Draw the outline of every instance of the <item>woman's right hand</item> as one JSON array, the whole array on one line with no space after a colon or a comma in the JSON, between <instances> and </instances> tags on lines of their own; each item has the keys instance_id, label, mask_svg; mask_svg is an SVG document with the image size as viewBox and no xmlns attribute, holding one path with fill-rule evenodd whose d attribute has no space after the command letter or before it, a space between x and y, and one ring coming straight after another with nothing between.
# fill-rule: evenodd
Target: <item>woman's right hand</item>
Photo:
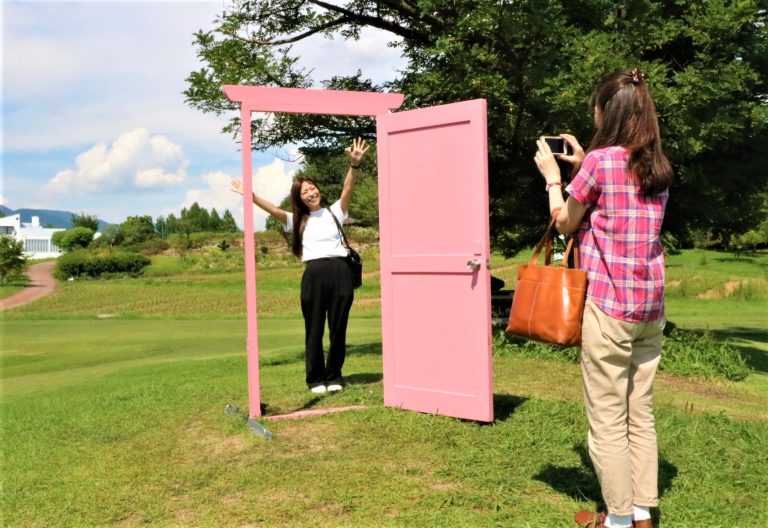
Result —
<instances>
[{"instance_id":1,"label":"woman's right hand","mask_svg":"<svg viewBox=\"0 0 768 528\"><path fill-rule=\"evenodd\" d=\"M266 212L278 219L282 224L286 224L287 220L287 213L279 208L271 202L252 193L252 197L253 203ZM232 179L231 182L230 190L238 194L243 195L243 184L241 179Z\"/></svg>"},{"instance_id":2,"label":"woman's right hand","mask_svg":"<svg viewBox=\"0 0 768 528\"><path fill-rule=\"evenodd\" d=\"M242 181L239 179L232 179L231 181L231 185L230 190L238 194L243 195Z\"/></svg>"},{"instance_id":3,"label":"woman's right hand","mask_svg":"<svg viewBox=\"0 0 768 528\"><path fill-rule=\"evenodd\" d=\"M573 154L556 154L555 156L559 159L568 162L578 169L580 166L585 156L585 152L574 135L568 134L559 134L571 148Z\"/></svg>"}]
</instances>

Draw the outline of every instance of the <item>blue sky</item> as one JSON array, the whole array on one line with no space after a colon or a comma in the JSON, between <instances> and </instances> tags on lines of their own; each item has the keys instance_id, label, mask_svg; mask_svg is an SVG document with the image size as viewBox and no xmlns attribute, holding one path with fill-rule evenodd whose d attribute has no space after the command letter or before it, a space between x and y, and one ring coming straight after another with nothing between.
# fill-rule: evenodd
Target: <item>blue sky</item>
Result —
<instances>
[{"instance_id":1,"label":"blue sky","mask_svg":"<svg viewBox=\"0 0 768 528\"><path fill-rule=\"evenodd\" d=\"M219 132L226 118L201 113L186 106L182 94L187 74L200 67L192 43L195 30L212 28L213 21L226 5L226 1L120 1L52 2L3 0L1 14L2 31L2 181L0 203L12 209L39 208L85 212L111 223L121 223L128 215L168 215L196 201L206 208L230 209L241 224L242 207L240 198L229 191L229 180L241 174L239 147L233 139ZM395 70L404 64L397 51L387 47L388 34L368 30L358 42L334 41L318 37L293 47L303 66L314 69L315 80L361 70L376 82L393 78ZM295 164L283 161L296 147L288 144L283 152L254 153L254 189L277 203L287 194ZM263 226L264 214L256 212L256 227Z\"/></svg>"}]
</instances>

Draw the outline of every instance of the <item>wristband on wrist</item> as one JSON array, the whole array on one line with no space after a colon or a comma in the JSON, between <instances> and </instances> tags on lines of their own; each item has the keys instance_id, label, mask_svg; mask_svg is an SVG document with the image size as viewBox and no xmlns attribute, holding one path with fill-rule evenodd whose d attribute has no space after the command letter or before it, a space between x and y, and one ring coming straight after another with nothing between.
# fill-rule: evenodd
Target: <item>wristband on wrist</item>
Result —
<instances>
[{"instance_id":1,"label":"wristband on wrist","mask_svg":"<svg viewBox=\"0 0 768 528\"><path fill-rule=\"evenodd\" d=\"M555 182L547 183L545 187L545 189L548 193L549 189L555 186L562 186L562 183L558 181L559 182Z\"/></svg>"}]
</instances>

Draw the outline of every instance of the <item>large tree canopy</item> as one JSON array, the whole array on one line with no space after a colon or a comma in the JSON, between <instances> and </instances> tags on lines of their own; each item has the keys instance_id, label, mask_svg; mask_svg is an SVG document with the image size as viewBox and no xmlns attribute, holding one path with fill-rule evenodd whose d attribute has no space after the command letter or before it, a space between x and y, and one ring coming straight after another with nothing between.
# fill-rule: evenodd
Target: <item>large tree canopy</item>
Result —
<instances>
[{"instance_id":1,"label":"large tree canopy","mask_svg":"<svg viewBox=\"0 0 768 528\"><path fill-rule=\"evenodd\" d=\"M237 109L220 93L223 83L403 92L407 109L477 98L488 100L489 155L492 243L509 254L533 242L546 218L546 194L532 161L536 136L569 131L587 145L594 130L588 98L599 77L616 69L637 66L644 70L657 103L665 149L674 165L676 176L666 226L684 244L696 232L711 230L714 235L745 231L760 224L760 193L766 191L768 151L768 78L768 0L635 1L593 0L553 1L535 0L354 0L329 2L318 0L235 0L224 9L213 31L200 31L195 35L198 54L206 66L188 76L187 103L203 111L221 113ZM392 33L391 45L400 49L408 65L385 85L376 85L362 75L315 80L299 65L289 45L304 39L330 38L357 39L362 28L373 27ZM309 159L339 151L357 135L375 139L375 126L371 119L279 114L253 120L253 146L259 150L298 142ZM225 131L233 134L240 128L236 111Z\"/></svg>"}]
</instances>

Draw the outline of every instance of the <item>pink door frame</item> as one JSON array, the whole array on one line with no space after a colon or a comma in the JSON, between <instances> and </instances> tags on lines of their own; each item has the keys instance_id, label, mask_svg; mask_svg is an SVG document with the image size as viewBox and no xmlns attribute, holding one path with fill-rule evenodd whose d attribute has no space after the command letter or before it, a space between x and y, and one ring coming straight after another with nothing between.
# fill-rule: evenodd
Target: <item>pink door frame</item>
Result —
<instances>
[{"instance_id":1,"label":"pink door frame","mask_svg":"<svg viewBox=\"0 0 768 528\"><path fill-rule=\"evenodd\" d=\"M252 196L252 155L251 116L252 112L275 112L361 116L377 116L400 107L405 95L393 93L379 93L231 85L226 85L221 88L231 101L241 104L241 127L244 228L246 275L247 335L247 366L249 413L251 419L261 415L257 312L255 251Z\"/></svg>"}]
</instances>

